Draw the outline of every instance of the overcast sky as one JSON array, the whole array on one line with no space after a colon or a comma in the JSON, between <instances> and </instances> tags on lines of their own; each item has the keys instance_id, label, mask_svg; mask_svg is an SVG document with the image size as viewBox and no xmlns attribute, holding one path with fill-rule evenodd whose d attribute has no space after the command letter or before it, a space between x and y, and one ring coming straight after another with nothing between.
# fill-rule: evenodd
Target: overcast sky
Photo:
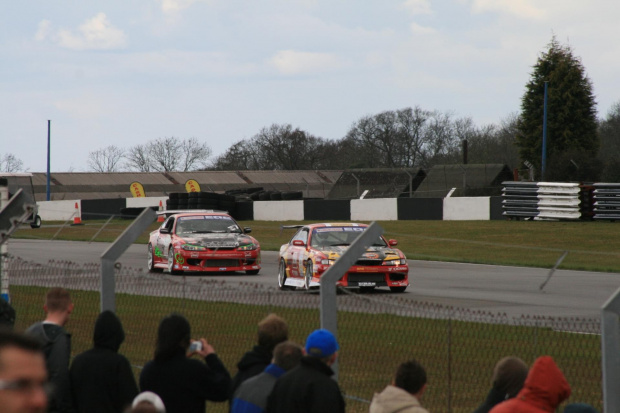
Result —
<instances>
[{"instance_id":1,"label":"overcast sky","mask_svg":"<svg viewBox=\"0 0 620 413\"><path fill-rule=\"evenodd\" d=\"M291 124L323 139L341 139L357 119L384 111L416 106L472 118L477 125L497 123L520 110L520 100L537 58L555 34L560 43L570 45L583 64L593 84L600 118L605 116L613 104L620 101L620 2L609 0L137 0L5 0L0 6L0 90L0 155L14 153L30 172L45 172L47 163L47 120L51 120L51 171L88 171L87 160L89 152L111 145L126 148L162 137L196 138L209 144L215 156L224 152L232 143L251 137L270 124Z\"/></svg>"}]
</instances>

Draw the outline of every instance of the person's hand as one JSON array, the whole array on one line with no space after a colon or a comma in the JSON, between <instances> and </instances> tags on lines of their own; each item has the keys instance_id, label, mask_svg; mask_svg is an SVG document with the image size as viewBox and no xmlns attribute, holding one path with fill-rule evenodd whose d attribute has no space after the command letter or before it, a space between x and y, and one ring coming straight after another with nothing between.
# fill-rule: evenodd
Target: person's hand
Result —
<instances>
[{"instance_id":1,"label":"person's hand","mask_svg":"<svg viewBox=\"0 0 620 413\"><path fill-rule=\"evenodd\" d=\"M200 338L200 340L199 340L202 344L202 348L203 349L187 353L189 358L195 354L205 357L215 352L214 348L209 344L205 338Z\"/></svg>"}]
</instances>

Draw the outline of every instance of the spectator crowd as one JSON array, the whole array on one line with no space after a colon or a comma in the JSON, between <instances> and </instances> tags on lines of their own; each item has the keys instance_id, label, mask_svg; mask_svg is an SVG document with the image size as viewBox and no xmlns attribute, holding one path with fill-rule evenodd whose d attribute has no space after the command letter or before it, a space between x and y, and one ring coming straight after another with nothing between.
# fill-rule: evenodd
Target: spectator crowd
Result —
<instances>
[{"instance_id":1,"label":"spectator crowd","mask_svg":"<svg viewBox=\"0 0 620 413\"><path fill-rule=\"evenodd\" d=\"M341 349L336 338L329 330L321 329L310 332L303 346L289 340L288 323L282 318L272 313L258 323L256 345L242 356L237 365L237 373L232 377L206 338L193 338L190 323L182 314L171 313L160 321L152 360L145 364L136 383L130 362L118 351L126 337L121 321L114 312L104 311L97 317L93 332L93 347L71 359L71 335L65 328L74 308L69 292L62 288L51 288L46 294L44 304L45 319L32 325L23 333L13 331L15 313L9 304L0 298L0 413L205 413L207 401L227 403L230 413L314 413L345 413L345 398L334 376L334 365ZM554 412L571 395L571 387L551 356L540 356L530 367L520 358L509 356L498 361L491 375L491 386L487 396L473 413L533 413ZM369 413L429 413L423 406L424 393L429 385L425 368L413 358L396 365L393 376L384 389L374 394L369 407ZM563 413L597 413L591 405L573 402L564 408Z\"/></svg>"}]
</instances>

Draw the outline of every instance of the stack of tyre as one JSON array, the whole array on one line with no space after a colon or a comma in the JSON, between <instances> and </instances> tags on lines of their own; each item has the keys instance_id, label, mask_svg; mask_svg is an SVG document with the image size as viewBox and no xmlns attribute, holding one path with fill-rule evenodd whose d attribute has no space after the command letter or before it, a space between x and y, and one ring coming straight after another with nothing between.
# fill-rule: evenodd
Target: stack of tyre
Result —
<instances>
[{"instance_id":1,"label":"stack of tyre","mask_svg":"<svg viewBox=\"0 0 620 413\"><path fill-rule=\"evenodd\" d=\"M191 192L189 193L180 192L176 193L170 193L169 198L166 202L166 210L194 210L198 209L227 211L232 214L235 208L235 198L234 196L212 192Z\"/></svg>"}]
</instances>

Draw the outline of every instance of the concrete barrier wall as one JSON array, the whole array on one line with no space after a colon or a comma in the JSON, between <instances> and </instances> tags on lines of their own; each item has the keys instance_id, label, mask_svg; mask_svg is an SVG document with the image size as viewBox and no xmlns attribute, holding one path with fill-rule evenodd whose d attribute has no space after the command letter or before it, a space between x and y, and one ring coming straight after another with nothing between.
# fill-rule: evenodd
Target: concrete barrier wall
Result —
<instances>
[{"instance_id":1,"label":"concrete barrier wall","mask_svg":"<svg viewBox=\"0 0 620 413\"><path fill-rule=\"evenodd\" d=\"M378 198L376 199L361 199L351 200L351 220L353 221L398 220L397 198Z\"/></svg>"},{"instance_id":2,"label":"concrete barrier wall","mask_svg":"<svg viewBox=\"0 0 620 413\"><path fill-rule=\"evenodd\" d=\"M75 205L77 201L80 217L81 218L81 200L63 200L61 201L41 201L37 202L38 208L38 213L41 217L42 221L65 221L71 219L73 219L75 211Z\"/></svg>"},{"instance_id":3,"label":"concrete barrier wall","mask_svg":"<svg viewBox=\"0 0 620 413\"><path fill-rule=\"evenodd\" d=\"M501 219L501 197L495 200L498 205L491 207L492 201L489 197L454 197L456 198L404 199L390 198L353 200L349 201L309 200L258 201L248 202L242 220L289 221L316 220L323 221L347 220L356 221L380 221L421 219L432 220L478 220ZM81 218L88 213L86 204L83 213L81 200L65 200L61 201L38 201L40 215L43 221L72 219L75 211L75 203L78 203ZM161 200L163 205L167 197L148 197L144 198L126 198L127 208L157 207ZM116 205L109 213L118 214L119 209ZM346 206L350 201L350 217L348 216ZM342 211L334 209L336 202Z\"/></svg>"},{"instance_id":4,"label":"concrete barrier wall","mask_svg":"<svg viewBox=\"0 0 620 413\"><path fill-rule=\"evenodd\" d=\"M161 200L164 210L166 206L167 195L162 197L145 197L131 198L127 198L126 203L126 207L131 208L141 208L157 206L158 207Z\"/></svg>"},{"instance_id":5,"label":"concrete barrier wall","mask_svg":"<svg viewBox=\"0 0 620 413\"><path fill-rule=\"evenodd\" d=\"M490 220L490 197L456 197L454 198L444 198L443 203L443 220Z\"/></svg>"},{"instance_id":6,"label":"concrete barrier wall","mask_svg":"<svg viewBox=\"0 0 620 413\"><path fill-rule=\"evenodd\" d=\"M277 221L287 221L291 220L298 221L304 220L304 201L300 200L289 201L254 201L254 220Z\"/></svg>"}]
</instances>

